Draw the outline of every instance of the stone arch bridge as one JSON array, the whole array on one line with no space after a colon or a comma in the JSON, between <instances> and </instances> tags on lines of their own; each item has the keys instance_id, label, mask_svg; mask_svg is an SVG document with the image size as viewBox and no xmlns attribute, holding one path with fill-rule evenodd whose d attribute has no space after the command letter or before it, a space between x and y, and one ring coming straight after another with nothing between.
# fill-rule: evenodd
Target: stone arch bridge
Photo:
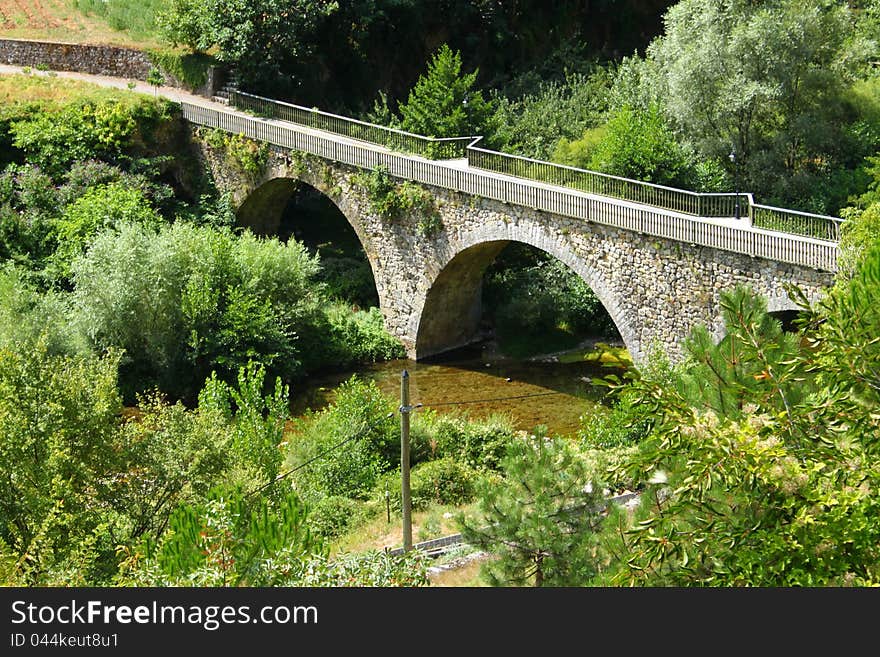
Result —
<instances>
[{"instance_id":1,"label":"stone arch bridge","mask_svg":"<svg viewBox=\"0 0 880 657\"><path fill-rule=\"evenodd\" d=\"M269 159L259 176L243 177L211 159L218 179L233 193L240 221L267 235L277 230L284 206L298 184L308 184L323 193L337 206L357 234L372 268L387 329L402 341L410 358L420 359L471 343L477 335L481 312L481 283L484 270L509 242L523 242L555 256L583 278L608 310L635 362L642 361L653 344L661 346L674 359L681 355L681 342L695 324L707 324L720 336L719 293L743 282L768 299L771 312L796 309L785 288L795 283L814 301L831 282L836 269L838 220L755 204L750 194L696 194L495 153L476 147L479 139L443 140L419 137L308 109L237 93L229 110L182 102L184 117L195 124L240 134L270 144ZM378 170L398 187L395 193L417 199L416 208L390 216L377 212L368 181L369 172Z\"/></svg>"}]
</instances>

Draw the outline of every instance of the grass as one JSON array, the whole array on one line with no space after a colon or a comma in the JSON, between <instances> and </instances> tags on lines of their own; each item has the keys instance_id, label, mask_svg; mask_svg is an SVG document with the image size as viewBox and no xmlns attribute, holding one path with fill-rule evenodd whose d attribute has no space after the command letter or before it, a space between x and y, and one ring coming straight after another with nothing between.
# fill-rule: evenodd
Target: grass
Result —
<instances>
[{"instance_id":1,"label":"grass","mask_svg":"<svg viewBox=\"0 0 880 657\"><path fill-rule=\"evenodd\" d=\"M361 552L369 550L400 547L403 543L402 520L400 514L392 512L390 524L384 511L378 516L357 527L350 532L342 536L331 545L331 554L337 554L343 552ZM471 505L460 507L444 505L432 505L426 510L412 512L412 534L414 543L454 534L459 531L454 518L457 513L471 509Z\"/></svg>"},{"instance_id":2,"label":"grass","mask_svg":"<svg viewBox=\"0 0 880 657\"><path fill-rule=\"evenodd\" d=\"M113 99L136 103L143 102L144 96L130 91L103 87L82 81L37 75L16 74L0 76L0 105L9 105L38 103L48 105L59 105L74 101L99 101Z\"/></svg>"},{"instance_id":3,"label":"grass","mask_svg":"<svg viewBox=\"0 0 880 657\"><path fill-rule=\"evenodd\" d=\"M92 44L102 44L136 48L157 47L161 45L154 23L155 12L164 0L54 0L0 0L0 26L4 37Z\"/></svg>"}]
</instances>

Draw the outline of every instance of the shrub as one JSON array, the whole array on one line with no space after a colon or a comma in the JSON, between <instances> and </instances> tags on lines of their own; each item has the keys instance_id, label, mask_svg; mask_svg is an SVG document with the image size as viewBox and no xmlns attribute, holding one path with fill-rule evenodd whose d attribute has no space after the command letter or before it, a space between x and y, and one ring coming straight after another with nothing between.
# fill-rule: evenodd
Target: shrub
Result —
<instances>
[{"instance_id":1,"label":"shrub","mask_svg":"<svg viewBox=\"0 0 880 657\"><path fill-rule=\"evenodd\" d=\"M20 577L31 585L56 581L104 582L115 568L115 544L112 538L115 519L104 511L110 500L109 490L119 469L119 452L115 440L121 403L116 386L117 352L101 358L52 355L43 339L24 348L0 348L0 453L5 475L0 482L0 507L3 511L0 538L18 557L17 568Z\"/></svg>"},{"instance_id":2,"label":"shrub","mask_svg":"<svg viewBox=\"0 0 880 657\"><path fill-rule=\"evenodd\" d=\"M381 392L375 382L366 382L354 376L339 386L334 402L314 416L298 421L290 439L288 462L292 468L300 468L292 474L295 487L306 500L313 502L325 496L341 496L358 499L367 499L379 476L399 462L399 429L394 419L393 404Z\"/></svg>"},{"instance_id":3,"label":"shrub","mask_svg":"<svg viewBox=\"0 0 880 657\"><path fill-rule=\"evenodd\" d=\"M281 586L295 584L310 559L325 552L322 542L311 534L307 521L307 509L292 492L275 504L262 497L248 497L241 490L217 488L202 502L179 506L170 519L168 530L157 543L146 542L123 564L118 581L123 584L142 586Z\"/></svg>"},{"instance_id":4,"label":"shrub","mask_svg":"<svg viewBox=\"0 0 880 657\"><path fill-rule=\"evenodd\" d=\"M650 417L646 414L627 396L623 396L615 402L610 409L603 406L593 406L580 417L578 437L585 448L600 449L634 445L644 439L650 431L652 425Z\"/></svg>"},{"instance_id":5,"label":"shrub","mask_svg":"<svg viewBox=\"0 0 880 657\"><path fill-rule=\"evenodd\" d=\"M509 418L502 416L493 416L487 419L472 421L465 416L438 415L425 412L416 416L416 420L413 424L413 434L417 437L413 446L413 463L425 459L454 458L473 469L497 469L515 432L512 422Z\"/></svg>"},{"instance_id":6,"label":"shrub","mask_svg":"<svg viewBox=\"0 0 880 657\"><path fill-rule=\"evenodd\" d=\"M332 495L320 499L310 507L309 524L313 532L317 535L328 539L340 536L357 525L365 515L364 502L337 495Z\"/></svg>"},{"instance_id":7,"label":"shrub","mask_svg":"<svg viewBox=\"0 0 880 657\"><path fill-rule=\"evenodd\" d=\"M475 482L478 477L477 471L457 459L449 457L419 464L412 469L411 476L411 485L412 505L414 509L423 509L433 503L458 506L469 502L473 499L475 492Z\"/></svg>"},{"instance_id":8,"label":"shrub","mask_svg":"<svg viewBox=\"0 0 880 657\"><path fill-rule=\"evenodd\" d=\"M274 239L260 239L247 232L238 238L229 231L177 223L154 234L139 226L125 225L117 232L99 234L86 255L73 263L74 297L78 318L96 349L118 346L127 350L122 373L124 385L141 390L145 380L158 382L161 389L173 395L192 397L213 369L221 379L232 382L241 367L256 359L265 365L270 374L288 381L301 372L298 336L315 319L320 290L311 285L318 263L294 240L285 245Z\"/></svg>"},{"instance_id":9,"label":"shrub","mask_svg":"<svg viewBox=\"0 0 880 657\"><path fill-rule=\"evenodd\" d=\"M321 266L316 279L325 284L327 293L330 298L346 302L360 309L366 309L379 305L374 277L369 261L364 258L338 257L330 257L324 256L321 260Z\"/></svg>"},{"instance_id":10,"label":"shrub","mask_svg":"<svg viewBox=\"0 0 880 657\"><path fill-rule=\"evenodd\" d=\"M39 342L43 343L47 352L52 355L86 353L87 345L77 327L69 321L71 310L70 300L66 294L54 292L40 292L30 280L25 271L8 262L0 268L0 346L18 350L29 349Z\"/></svg>"},{"instance_id":11,"label":"shrub","mask_svg":"<svg viewBox=\"0 0 880 657\"><path fill-rule=\"evenodd\" d=\"M52 259L58 277L68 278L70 274L70 265L75 258L83 254L94 237L103 230L116 227L124 223L140 224L149 230L157 230L163 221L140 191L118 182L113 182L89 189L64 210L61 217L56 223L56 236L58 247Z\"/></svg>"},{"instance_id":12,"label":"shrub","mask_svg":"<svg viewBox=\"0 0 880 657\"><path fill-rule=\"evenodd\" d=\"M341 367L405 357L405 351L401 342L385 330L383 314L376 306L366 311L352 310L347 306L339 303L327 303L324 310L327 323L326 329L315 336L316 348L314 366L319 367L331 364L337 367ZM311 364L308 360L306 367Z\"/></svg>"}]
</instances>

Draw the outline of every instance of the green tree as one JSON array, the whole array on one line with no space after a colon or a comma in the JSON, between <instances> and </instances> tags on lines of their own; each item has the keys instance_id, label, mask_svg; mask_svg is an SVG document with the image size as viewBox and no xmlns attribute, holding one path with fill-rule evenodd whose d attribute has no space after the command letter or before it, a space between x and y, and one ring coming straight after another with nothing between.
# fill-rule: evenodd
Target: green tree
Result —
<instances>
[{"instance_id":1,"label":"green tree","mask_svg":"<svg viewBox=\"0 0 880 657\"><path fill-rule=\"evenodd\" d=\"M690 171L691 164L689 153L681 147L675 136L666 124L658 106L652 105L644 111L635 111L629 107L623 107L608 121L605 131L593 150L588 168L623 177L664 185L684 187L692 186Z\"/></svg>"},{"instance_id":2,"label":"green tree","mask_svg":"<svg viewBox=\"0 0 880 657\"><path fill-rule=\"evenodd\" d=\"M216 47L218 59L233 64L243 79L250 83L260 84L273 79L309 52L316 45L314 36L322 21L338 10L338 2L323 0L211 0L205 2L187 0L171 0L166 10L159 15L158 22L165 36L173 45L184 44L202 53Z\"/></svg>"},{"instance_id":3,"label":"green tree","mask_svg":"<svg viewBox=\"0 0 880 657\"><path fill-rule=\"evenodd\" d=\"M399 461L399 432L393 417L393 405L381 392L374 381L366 382L355 376L339 386L334 402L308 422L301 421L291 442L288 464L295 469L293 476L295 488L308 502L314 502L323 497L338 495L366 500L380 474L393 468Z\"/></svg>"},{"instance_id":4,"label":"green tree","mask_svg":"<svg viewBox=\"0 0 880 657\"><path fill-rule=\"evenodd\" d=\"M576 585L589 579L596 569L591 549L601 520L602 496L598 490L593 490L583 462L564 439L539 436L521 438L513 442L501 464L504 475L503 483L484 481L477 492L479 513L475 518L458 517L464 541L490 552L498 558L487 563L485 572L493 585L514 585L557 586Z\"/></svg>"},{"instance_id":5,"label":"green tree","mask_svg":"<svg viewBox=\"0 0 880 657\"><path fill-rule=\"evenodd\" d=\"M655 585L777 586L874 585L880 580L878 547L880 538L877 455L880 435L880 383L876 335L880 329L880 247L867 251L854 276L817 304L809 330L799 337L810 348L798 350L769 325L760 302L734 303L725 315L727 332L735 339L717 348L714 358L699 357L711 349L700 339L690 341L687 352L703 362L696 371L686 365L669 379L645 375L635 382L636 400L655 417L655 429L625 470L645 487L639 512L632 521L620 517L607 536L624 537L618 545L626 564L614 579L616 583ZM705 390L693 390L705 380Z\"/></svg>"},{"instance_id":6,"label":"green tree","mask_svg":"<svg viewBox=\"0 0 880 657\"><path fill-rule=\"evenodd\" d=\"M494 109L491 102L487 102L480 91L473 88L478 74L478 70L463 75L461 71L462 63L460 51L453 52L449 46L444 43L432 57L426 73L421 75L409 94L406 102L401 104L398 109L402 117L400 127L408 132L435 137L457 137L492 133L491 120Z\"/></svg>"},{"instance_id":7,"label":"green tree","mask_svg":"<svg viewBox=\"0 0 880 657\"><path fill-rule=\"evenodd\" d=\"M601 125L606 119L608 93L611 83L611 75L607 69L598 67L589 74L567 73L563 81L542 83L534 90L520 98L512 99L501 96L497 100L497 108L494 122L497 127L491 141L492 147L537 159L549 160L561 140L573 141L582 137L584 133ZM579 167L583 163L563 162Z\"/></svg>"},{"instance_id":8,"label":"green tree","mask_svg":"<svg viewBox=\"0 0 880 657\"><path fill-rule=\"evenodd\" d=\"M651 102L660 103L673 125L702 157L719 161L733 174L727 155L735 150L744 188L780 203L795 203L807 210L833 212L845 203L846 191L828 189L828 175L841 168L855 168L865 154L866 143L846 129L854 119L845 101L844 91L864 69L865 48L854 50L855 16L846 2L818 0L773 0L767 3L742 0L720 3L709 0L683 0L669 9L664 18L665 34L651 43L644 61L632 60L621 68L617 101L644 108Z\"/></svg>"},{"instance_id":9,"label":"green tree","mask_svg":"<svg viewBox=\"0 0 880 657\"><path fill-rule=\"evenodd\" d=\"M67 278L70 274L70 266L74 259L82 255L92 240L100 231L126 223L140 224L148 229L157 230L163 221L156 211L152 208L142 192L121 182L114 182L89 189L64 210L61 217L56 223L56 236L58 247L52 258L58 277Z\"/></svg>"},{"instance_id":10,"label":"green tree","mask_svg":"<svg viewBox=\"0 0 880 657\"><path fill-rule=\"evenodd\" d=\"M118 346L127 350L120 378L128 395L155 382L165 393L192 399L214 369L222 380L232 381L250 360L262 362L273 376L279 375L288 381L302 371L297 336L315 322L321 289L312 283L319 263L294 239L285 245L274 239L260 239L248 233L237 237L230 231L177 223L156 233L137 225L123 225L118 230L97 235L86 255L74 261L72 269L75 286L73 294L77 317L96 349Z\"/></svg>"},{"instance_id":11,"label":"green tree","mask_svg":"<svg viewBox=\"0 0 880 657\"><path fill-rule=\"evenodd\" d=\"M148 541L123 563L119 582L126 585L177 586L267 586L288 585L299 577L312 555L324 554L326 549L320 539L312 535L307 522L307 509L292 492L275 504L260 496L248 496L240 490L217 488L201 502L179 506L171 516L168 530L157 543Z\"/></svg>"},{"instance_id":12,"label":"green tree","mask_svg":"<svg viewBox=\"0 0 880 657\"><path fill-rule=\"evenodd\" d=\"M158 96L158 88L165 84L165 79L161 72L158 68L153 67L149 70L146 81L150 85L154 87L154 96Z\"/></svg>"},{"instance_id":13,"label":"green tree","mask_svg":"<svg viewBox=\"0 0 880 657\"><path fill-rule=\"evenodd\" d=\"M118 520L106 512L115 476L120 466L120 451L116 442L116 428L122 405L116 387L117 352L102 358L50 354L44 340L0 348L0 453L5 475L0 482L0 545L14 556L16 577L30 585L62 582L75 583L104 581L115 568L114 530L121 530Z\"/></svg>"}]
</instances>

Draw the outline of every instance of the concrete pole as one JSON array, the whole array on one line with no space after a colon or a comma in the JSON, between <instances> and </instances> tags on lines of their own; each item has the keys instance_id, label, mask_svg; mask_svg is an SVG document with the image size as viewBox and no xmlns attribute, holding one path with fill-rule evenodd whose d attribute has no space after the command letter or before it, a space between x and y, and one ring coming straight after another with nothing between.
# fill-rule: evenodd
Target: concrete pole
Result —
<instances>
[{"instance_id":1,"label":"concrete pole","mask_svg":"<svg viewBox=\"0 0 880 657\"><path fill-rule=\"evenodd\" d=\"M404 369L401 378L401 403L400 407L401 423L401 476L403 531L403 548L405 553L412 549L412 530L411 507L410 474L410 416L409 373Z\"/></svg>"}]
</instances>

